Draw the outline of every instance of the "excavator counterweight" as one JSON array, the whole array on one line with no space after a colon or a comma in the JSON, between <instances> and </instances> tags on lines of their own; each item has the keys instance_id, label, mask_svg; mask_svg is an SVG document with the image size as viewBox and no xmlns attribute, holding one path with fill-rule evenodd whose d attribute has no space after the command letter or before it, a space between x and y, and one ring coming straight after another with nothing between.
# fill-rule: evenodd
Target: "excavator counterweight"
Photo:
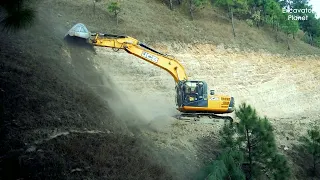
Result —
<instances>
[{"instance_id":1,"label":"excavator counterweight","mask_svg":"<svg viewBox=\"0 0 320 180\"><path fill-rule=\"evenodd\" d=\"M94 46L107 47L111 48L122 49L129 53L166 71L172 76L175 82L176 97L175 97L177 109L180 113L179 117L194 117L207 116L211 118L217 118L217 114L233 113L235 103L233 97L225 95L216 95L213 90L208 91L207 83L203 81L189 80L184 68L180 62L172 56L159 52L135 39L129 36L100 33L91 33L84 24L78 23L70 29L66 35L71 36L78 37L86 39L88 43ZM221 118L225 119L225 115Z\"/></svg>"}]
</instances>

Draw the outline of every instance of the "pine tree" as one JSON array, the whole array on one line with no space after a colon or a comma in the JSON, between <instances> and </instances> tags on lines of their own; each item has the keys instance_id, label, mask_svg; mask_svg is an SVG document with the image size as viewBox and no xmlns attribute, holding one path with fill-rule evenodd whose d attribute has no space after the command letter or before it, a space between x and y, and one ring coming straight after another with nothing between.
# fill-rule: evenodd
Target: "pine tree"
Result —
<instances>
[{"instance_id":1,"label":"pine tree","mask_svg":"<svg viewBox=\"0 0 320 180\"><path fill-rule=\"evenodd\" d=\"M243 180L245 179L245 175L242 170L241 167L243 163L244 159L243 158L243 153L238 150L232 149L231 150L227 150L220 155L220 158L223 162L227 170L225 177L225 179L236 180Z\"/></svg>"},{"instance_id":2,"label":"pine tree","mask_svg":"<svg viewBox=\"0 0 320 180\"><path fill-rule=\"evenodd\" d=\"M315 126L308 130L307 135L301 137L299 140L302 144L302 148L305 153L310 157L312 163L311 172L311 173L315 178L318 167L318 166L320 162L320 132L319 127ZM309 157L304 157L307 158Z\"/></svg>"},{"instance_id":3,"label":"pine tree","mask_svg":"<svg viewBox=\"0 0 320 180\"><path fill-rule=\"evenodd\" d=\"M262 118L258 117L255 108L254 110L251 106L244 103L240 105L240 109L236 111L236 115L240 120L240 122L237 130L238 134L238 143L242 145L241 148L242 151L245 155L245 160L248 164L248 171L247 173L248 179L259 178L264 175L271 174L275 177L283 177L283 179L288 179L290 176L290 172L285 158L282 158L282 167L277 166L280 157L277 153L277 150L272 126L266 117ZM285 166L285 170L281 169Z\"/></svg>"},{"instance_id":4,"label":"pine tree","mask_svg":"<svg viewBox=\"0 0 320 180\"><path fill-rule=\"evenodd\" d=\"M236 128L234 124L231 122L229 123L224 124L223 128L219 131L220 139L219 144L221 148L226 149L236 149L237 147L237 143L235 139L236 132Z\"/></svg>"},{"instance_id":5,"label":"pine tree","mask_svg":"<svg viewBox=\"0 0 320 180\"><path fill-rule=\"evenodd\" d=\"M234 13L237 12L241 14L245 14L248 10L247 1L245 0L217 0L213 3L219 7L221 7L227 9L229 14L230 20L231 18L232 30L233 36L236 37L234 22Z\"/></svg>"},{"instance_id":6,"label":"pine tree","mask_svg":"<svg viewBox=\"0 0 320 180\"><path fill-rule=\"evenodd\" d=\"M120 3L118 2L111 2L108 7L109 12L114 13L114 15L116 19L116 23L118 26L118 14L119 14L121 9L120 7Z\"/></svg>"},{"instance_id":7,"label":"pine tree","mask_svg":"<svg viewBox=\"0 0 320 180\"><path fill-rule=\"evenodd\" d=\"M271 170L273 179L278 180L282 180L289 179L291 174L291 171L286 159L284 155L278 154L276 154L272 159L272 160L270 164L271 167L269 167Z\"/></svg>"},{"instance_id":8,"label":"pine tree","mask_svg":"<svg viewBox=\"0 0 320 180\"><path fill-rule=\"evenodd\" d=\"M203 176L212 179L220 177L224 179L238 180L239 179L260 179L264 176L268 176L269 178L283 180L290 179L291 172L285 157L277 152L277 149L273 132L273 128L269 121L266 117L262 118L258 116L256 110L249 105L242 103L236 111L236 115L240 120L239 124L225 124L219 133L221 138L219 142L220 147L223 149L222 152L216 161L209 166L207 168ZM220 170L215 169L219 165Z\"/></svg>"},{"instance_id":9,"label":"pine tree","mask_svg":"<svg viewBox=\"0 0 320 180\"><path fill-rule=\"evenodd\" d=\"M204 4L205 6L208 2L208 0L189 0L189 11L191 18L192 21L194 18L194 12L198 9L204 7Z\"/></svg>"},{"instance_id":10,"label":"pine tree","mask_svg":"<svg viewBox=\"0 0 320 180\"><path fill-rule=\"evenodd\" d=\"M287 42L288 50L290 50L289 39L289 34L292 34L294 38L294 34L299 30L299 26L298 21L290 20L286 19L287 16L288 18L288 14L286 13L284 13L283 16L281 23L281 26L280 26L283 32L286 33L287 37Z\"/></svg>"},{"instance_id":11,"label":"pine tree","mask_svg":"<svg viewBox=\"0 0 320 180\"><path fill-rule=\"evenodd\" d=\"M219 157L203 170L201 174L197 179L202 180L204 179L209 180L222 180L226 179L235 180L244 180L245 176L242 170L241 171L241 167L243 160L243 156L241 152L239 151L233 150L229 149L231 150L226 150L221 153Z\"/></svg>"},{"instance_id":12,"label":"pine tree","mask_svg":"<svg viewBox=\"0 0 320 180\"><path fill-rule=\"evenodd\" d=\"M29 27L33 24L35 17L36 13L34 9L28 6L30 3L26 0L4 0L0 2L0 6L5 10L5 14L3 18L1 19L0 20L0 24L2 24L3 28L3 30L10 31L16 31L22 29L28 28Z\"/></svg>"}]
</instances>

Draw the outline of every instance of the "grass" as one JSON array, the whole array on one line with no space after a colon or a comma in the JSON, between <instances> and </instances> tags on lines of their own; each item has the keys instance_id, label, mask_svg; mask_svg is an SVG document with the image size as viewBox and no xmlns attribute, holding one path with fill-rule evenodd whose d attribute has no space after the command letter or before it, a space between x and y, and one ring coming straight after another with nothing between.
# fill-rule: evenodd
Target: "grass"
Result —
<instances>
[{"instance_id":1,"label":"grass","mask_svg":"<svg viewBox=\"0 0 320 180\"><path fill-rule=\"evenodd\" d=\"M72 1L60 0L52 7L61 14L72 10L71 19L85 23L91 31L96 32L96 31L117 34L126 34L133 37L150 44L165 42L178 42L191 44L198 43L202 44L209 43L218 45L221 44L228 48L237 48L243 50L251 50L258 51L262 49L274 53L294 55L316 54L320 55L320 49L311 46L303 42L297 38L296 39L290 38L291 51L287 51L286 34L280 33L277 42L275 38L275 33L271 27L258 28L249 26L245 21L235 19L235 29L237 37L233 38L230 20L227 17L225 12L213 7L209 6L196 13L194 21L191 21L189 17L186 4L180 7L176 7L172 12L162 1L135 0L129 1L123 1L121 4L122 11L119 15L119 25L116 25L112 15L107 12L106 8L109 0L102 1L98 3L95 14L87 9L93 8L92 3L83 0L76 3Z\"/></svg>"}]
</instances>

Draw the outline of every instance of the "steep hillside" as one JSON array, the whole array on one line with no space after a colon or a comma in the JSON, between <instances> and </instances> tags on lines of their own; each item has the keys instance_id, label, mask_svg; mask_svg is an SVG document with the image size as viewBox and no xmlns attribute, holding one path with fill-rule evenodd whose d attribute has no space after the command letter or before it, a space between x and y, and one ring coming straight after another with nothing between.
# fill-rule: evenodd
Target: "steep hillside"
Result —
<instances>
[{"instance_id":1,"label":"steep hillside","mask_svg":"<svg viewBox=\"0 0 320 180\"><path fill-rule=\"evenodd\" d=\"M70 26L75 23L80 22L85 23L91 31L103 32L117 34L124 34L136 37L141 41L149 42L166 42L170 41L186 43L208 43L221 44L229 48L236 48L244 50L252 50L257 51L261 49L267 50L273 53L290 54L320 54L320 50L298 40L289 39L291 50L287 51L286 35L280 33L278 41L276 42L274 31L268 28L257 28L248 26L246 22L235 20L235 25L237 37L233 39L231 24L227 17L227 13L220 10L208 7L196 13L194 21L190 20L188 13L187 4L172 11L160 0L121 0L121 12L119 15L119 25L117 26L113 15L107 11L108 2L112 0L102 0L97 2L94 10L93 2L84 0L76 1L58 0L60 1L46 1L51 4L50 9L56 12L56 15L65 26Z\"/></svg>"},{"instance_id":2,"label":"steep hillside","mask_svg":"<svg viewBox=\"0 0 320 180\"><path fill-rule=\"evenodd\" d=\"M115 114L106 101L101 98L117 97L116 91L102 83L112 83L107 76L99 74L92 61L94 54L91 49L75 47L74 45L63 40L64 34L67 31L51 13L47 11L48 6L42 6L38 12L39 18L34 27L29 30L14 34L1 34L0 63L1 71L0 76L1 108L0 175L0 179L104 179L108 178L117 179L177 179L168 169L156 161L156 158L152 155L153 145L145 146L144 139L139 138L138 130L122 119L117 118ZM99 92L91 87L100 87Z\"/></svg>"}]
</instances>

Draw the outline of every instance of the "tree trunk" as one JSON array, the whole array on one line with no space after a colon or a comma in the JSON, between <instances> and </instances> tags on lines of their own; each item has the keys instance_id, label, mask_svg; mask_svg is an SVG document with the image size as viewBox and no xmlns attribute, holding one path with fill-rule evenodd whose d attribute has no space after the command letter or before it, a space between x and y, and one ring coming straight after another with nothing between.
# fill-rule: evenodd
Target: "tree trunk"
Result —
<instances>
[{"instance_id":1,"label":"tree trunk","mask_svg":"<svg viewBox=\"0 0 320 180\"><path fill-rule=\"evenodd\" d=\"M229 7L230 15L231 13L231 18L232 26L233 36L236 37L234 25L234 21L232 8Z\"/></svg>"},{"instance_id":2,"label":"tree trunk","mask_svg":"<svg viewBox=\"0 0 320 180\"><path fill-rule=\"evenodd\" d=\"M247 143L248 152L249 162L249 166L250 166L248 170L249 170L249 175L248 179L251 180L252 178L252 169L253 167L252 162L252 158L251 145L251 141L250 141L248 129L246 129Z\"/></svg>"},{"instance_id":3,"label":"tree trunk","mask_svg":"<svg viewBox=\"0 0 320 180\"><path fill-rule=\"evenodd\" d=\"M96 0L93 0L93 12L95 16L96 4Z\"/></svg>"},{"instance_id":4,"label":"tree trunk","mask_svg":"<svg viewBox=\"0 0 320 180\"><path fill-rule=\"evenodd\" d=\"M5 97L4 99L5 95L4 97L5 92L4 90L0 88L0 117L4 117L5 102L4 104ZM4 121L2 120L0 120L0 130L2 130L3 125Z\"/></svg>"},{"instance_id":5,"label":"tree trunk","mask_svg":"<svg viewBox=\"0 0 320 180\"><path fill-rule=\"evenodd\" d=\"M191 18L192 21L194 19L193 10L193 5L192 0L189 0L189 10Z\"/></svg>"},{"instance_id":6,"label":"tree trunk","mask_svg":"<svg viewBox=\"0 0 320 180\"><path fill-rule=\"evenodd\" d=\"M275 37L277 43L278 41L278 24L276 24L276 32Z\"/></svg>"},{"instance_id":7,"label":"tree trunk","mask_svg":"<svg viewBox=\"0 0 320 180\"><path fill-rule=\"evenodd\" d=\"M116 25L118 25L118 17L119 11L116 10L114 13L116 20Z\"/></svg>"},{"instance_id":8,"label":"tree trunk","mask_svg":"<svg viewBox=\"0 0 320 180\"><path fill-rule=\"evenodd\" d=\"M288 50L290 50L289 39L289 33L287 33L287 46Z\"/></svg>"},{"instance_id":9,"label":"tree trunk","mask_svg":"<svg viewBox=\"0 0 320 180\"><path fill-rule=\"evenodd\" d=\"M309 41L310 45L314 46L313 45L313 39L311 33L309 33Z\"/></svg>"},{"instance_id":10,"label":"tree trunk","mask_svg":"<svg viewBox=\"0 0 320 180\"><path fill-rule=\"evenodd\" d=\"M314 177L316 174L317 169L316 168L316 161L315 154L313 154L313 173L312 171L313 175Z\"/></svg>"},{"instance_id":11,"label":"tree trunk","mask_svg":"<svg viewBox=\"0 0 320 180\"><path fill-rule=\"evenodd\" d=\"M116 14L116 23L118 26L118 14Z\"/></svg>"},{"instance_id":12,"label":"tree trunk","mask_svg":"<svg viewBox=\"0 0 320 180\"><path fill-rule=\"evenodd\" d=\"M171 10L173 10L173 4L172 0L169 0L170 11Z\"/></svg>"},{"instance_id":13,"label":"tree trunk","mask_svg":"<svg viewBox=\"0 0 320 180\"><path fill-rule=\"evenodd\" d=\"M274 31L275 27L274 17L272 17L272 24L273 29Z\"/></svg>"}]
</instances>

